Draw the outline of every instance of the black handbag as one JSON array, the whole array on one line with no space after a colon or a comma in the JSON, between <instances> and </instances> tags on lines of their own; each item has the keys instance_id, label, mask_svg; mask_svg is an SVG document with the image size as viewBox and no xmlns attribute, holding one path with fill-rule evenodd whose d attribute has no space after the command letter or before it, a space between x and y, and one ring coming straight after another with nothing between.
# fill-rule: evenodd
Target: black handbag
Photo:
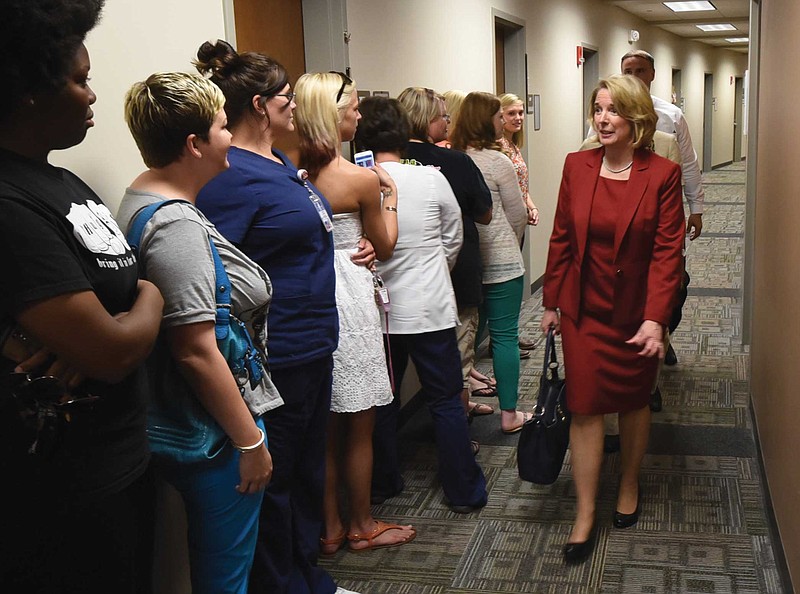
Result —
<instances>
[{"instance_id":1,"label":"black handbag","mask_svg":"<svg viewBox=\"0 0 800 594\"><path fill-rule=\"evenodd\" d=\"M523 425L518 443L517 458L520 478L533 483L545 485L552 484L558 478L569 442L569 431L571 416L566 406L566 380L559 377L554 333L551 327L547 334L542 374L536 408L533 417Z\"/></svg>"}]
</instances>

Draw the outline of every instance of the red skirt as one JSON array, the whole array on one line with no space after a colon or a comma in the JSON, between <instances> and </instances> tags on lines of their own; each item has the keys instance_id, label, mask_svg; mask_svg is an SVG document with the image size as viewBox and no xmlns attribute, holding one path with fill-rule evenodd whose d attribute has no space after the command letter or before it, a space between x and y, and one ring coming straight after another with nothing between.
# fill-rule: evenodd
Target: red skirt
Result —
<instances>
[{"instance_id":1,"label":"red skirt","mask_svg":"<svg viewBox=\"0 0 800 594\"><path fill-rule=\"evenodd\" d=\"M655 379L659 361L656 357L644 357L637 354L642 349L635 345L624 344L637 332L639 326L613 326L607 321L584 313L578 323L565 316L561 316L561 329L567 391L567 406L571 413L582 415L596 415L636 410L648 405Z\"/></svg>"}]
</instances>

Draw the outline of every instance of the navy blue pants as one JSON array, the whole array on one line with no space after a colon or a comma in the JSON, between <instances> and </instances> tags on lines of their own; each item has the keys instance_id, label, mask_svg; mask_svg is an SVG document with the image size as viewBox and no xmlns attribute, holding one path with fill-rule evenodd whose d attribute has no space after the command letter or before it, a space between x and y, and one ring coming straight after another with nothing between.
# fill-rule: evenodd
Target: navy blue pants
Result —
<instances>
[{"instance_id":1,"label":"navy blue pants","mask_svg":"<svg viewBox=\"0 0 800 594\"><path fill-rule=\"evenodd\" d=\"M316 565L323 519L323 500L325 469L326 428L330 407L332 375L332 355L308 363L287 368L272 369L271 376L284 401L284 405L262 415L269 438L269 447L273 462L273 473L262 503L258 537L248 592L252 594L334 594L336 586L331 576Z\"/></svg>"},{"instance_id":2,"label":"navy blue pants","mask_svg":"<svg viewBox=\"0 0 800 594\"><path fill-rule=\"evenodd\" d=\"M688 296L688 286L690 282L690 277L686 269L686 259L684 256L683 261L683 276L681 284L671 316L671 317L668 327L671 334L675 332L682 319L682 308Z\"/></svg>"},{"instance_id":3,"label":"navy blue pants","mask_svg":"<svg viewBox=\"0 0 800 594\"><path fill-rule=\"evenodd\" d=\"M402 489L397 437L400 387L409 359L413 361L422 387L421 392L427 403L433 421L438 452L439 476L445 496L454 505L484 506L487 500L485 477L472 452L466 416L461 400L462 382L460 357L454 327L443 330L418 334L390 334L391 357L395 382L395 397L392 403L376 408L376 422L373 437L373 496L395 494Z\"/></svg>"}]
</instances>

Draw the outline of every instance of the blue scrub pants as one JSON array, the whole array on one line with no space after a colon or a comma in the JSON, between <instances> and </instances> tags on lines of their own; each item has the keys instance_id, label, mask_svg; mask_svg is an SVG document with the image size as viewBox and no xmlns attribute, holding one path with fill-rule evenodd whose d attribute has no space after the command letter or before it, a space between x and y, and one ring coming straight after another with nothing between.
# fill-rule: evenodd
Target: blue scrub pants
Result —
<instances>
[{"instance_id":1,"label":"blue scrub pants","mask_svg":"<svg viewBox=\"0 0 800 594\"><path fill-rule=\"evenodd\" d=\"M184 501L187 516L191 580L193 594L246 594L250 569L253 561L263 492L252 494L241 494L234 488L240 483L239 466L240 453L228 444L219 455L209 462L179 465L161 463L159 467L167 481L179 491ZM259 419L256 424L264 430L263 420Z\"/></svg>"}]
</instances>

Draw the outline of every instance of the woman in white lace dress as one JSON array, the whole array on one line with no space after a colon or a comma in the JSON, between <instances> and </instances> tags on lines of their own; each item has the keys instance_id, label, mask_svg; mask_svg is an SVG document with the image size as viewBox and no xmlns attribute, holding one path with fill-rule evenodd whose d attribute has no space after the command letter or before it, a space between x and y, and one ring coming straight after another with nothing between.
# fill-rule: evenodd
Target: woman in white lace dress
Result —
<instances>
[{"instance_id":1,"label":"woman in white lace dress","mask_svg":"<svg viewBox=\"0 0 800 594\"><path fill-rule=\"evenodd\" d=\"M360 116L355 85L344 73L307 73L296 82L298 105L296 116L300 138L301 164L328 200L334 213L334 233L337 306L340 324L339 345L334 354L333 390L328 431L324 531L321 541L321 554L334 554L347 539L351 551L400 545L412 541L416 534L413 527L381 522L370 514L370 492L372 464L372 437L376 406L387 404L393 399L384 353L378 306L375 301L372 275L365 267L355 265L349 260L362 236L367 235L373 244L377 259L384 260L391 256L397 239L397 194L394 182L379 166L372 171L355 166L340 155L340 144L353 139ZM350 526L346 529L341 518L337 494L340 477L346 481L350 510ZM344 451L340 462L339 449L343 439Z\"/></svg>"}]
</instances>

